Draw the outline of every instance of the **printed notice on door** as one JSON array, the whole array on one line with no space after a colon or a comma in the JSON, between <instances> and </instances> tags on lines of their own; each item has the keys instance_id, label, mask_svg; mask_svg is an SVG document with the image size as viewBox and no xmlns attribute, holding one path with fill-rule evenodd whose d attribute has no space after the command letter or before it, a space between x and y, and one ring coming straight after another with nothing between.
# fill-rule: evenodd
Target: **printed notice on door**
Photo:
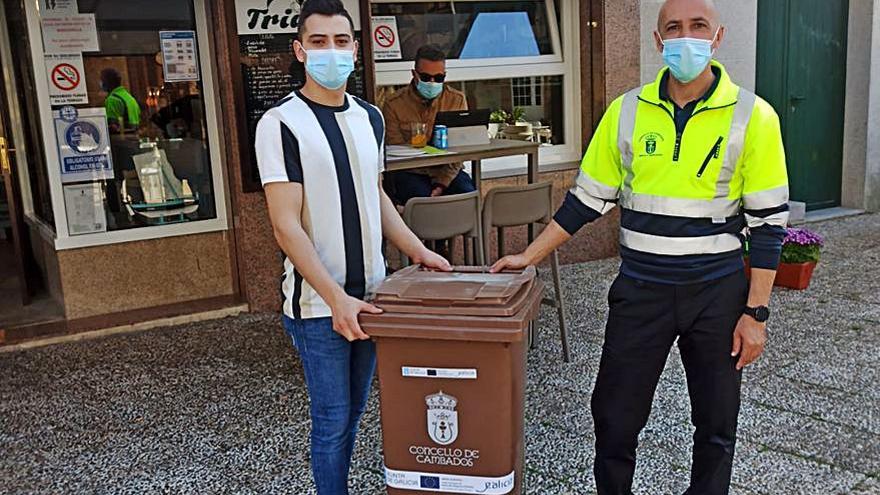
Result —
<instances>
[{"instance_id":1,"label":"printed notice on door","mask_svg":"<svg viewBox=\"0 0 880 495\"><path fill-rule=\"evenodd\" d=\"M64 185L64 198L67 214L69 235L76 235L106 231L106 215L104 207L103 196L100 183Z\"/></svg>"},{"instance_id":2,"label":"printed notice on door","mask_svg":"<svg viewBox=\"0 0 880 495\"><path fill-rule=\"evenodd\" d=\"M113 179L114 177L106 113L104 107L77 109L71 106L66 106L61 109L53 112L61 169L62 183L66 183Z\"/></svg>"},{"instance_id":3,"label":"printed notice on door","mask_svg":"<svg viewBox=\"0 0 880 495\"><path fill-rule=\"evenodd\" d=\"M199 74L197 50L194 31L160 31L160 40L162 52L164 76L166 82L187 81L194 81L199 80Z\"/></svg>"},{"instance_id":4,"label":"printed notice on door","mask_svg":"<svg viewBox=\"0 0 880 495\"><path fill-rule=\"evenodd\" d=\"M375 60L400 60L402 56L396 17L392 16L375 16L371 18L372 25L373 51Z\"/></svg>"},{"instance_id":5,"label":"printed notice on door","mask_svg":"<svg viewBox=\"0 0 880 495\"><path fill-rule=\"evenodd\" d=\"M77 0L41 0L44 15L49 16L67 15L79 13Z\"/></svg>"},{"instance_id":6,"label":"printed notice on door","mask_svg":"<svg viewBox=\"0 0 880 495\"><path fill-rule=\"evenodd\" d=\"M50 105L60 105L81 104L88 103L88 97L85 80L85 71L81 54L70 54L58 55L48 54L44 56L49 86Z\"/></svg>"},{"instance_id":7,"label":"printed notice on door","mask_svg":"<svg viewBox=\"0 0 880 495\"><path fill-rule=\"evenodd\" d=\"M47 16L42 19L42 28L45 54L69 54L85 52L100 52L94 14L76 14L73 15Z\"/></svg>"}]
</instances>

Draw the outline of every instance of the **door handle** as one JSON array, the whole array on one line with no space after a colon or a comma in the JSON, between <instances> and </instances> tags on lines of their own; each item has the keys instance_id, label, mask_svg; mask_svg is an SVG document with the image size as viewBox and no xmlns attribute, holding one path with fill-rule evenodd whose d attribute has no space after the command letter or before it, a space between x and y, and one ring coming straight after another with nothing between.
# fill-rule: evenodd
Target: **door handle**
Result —
<instances>
[{"instance_id":1,"label":"door handle","mask_svg":"<svg viewBox=\"0 0 880 495\"><path fill-rule=\"evenodd\" d=\"M797 102L804 101L808 98L806 96L798 95L792 95L789 99L793 102Z\"/></svg>"},{"instance_id":2,"label":"door handle","mask_svg":"<svg viewBox=\"0 0 880 495\"><path fill-rule=\"evenodd\" d=\"M0 136L0 171L5 174L11 173L11 164L9 158L9 152L15 152L15 149L9 148L7 138Z\"/></svg>"}]
</instances>

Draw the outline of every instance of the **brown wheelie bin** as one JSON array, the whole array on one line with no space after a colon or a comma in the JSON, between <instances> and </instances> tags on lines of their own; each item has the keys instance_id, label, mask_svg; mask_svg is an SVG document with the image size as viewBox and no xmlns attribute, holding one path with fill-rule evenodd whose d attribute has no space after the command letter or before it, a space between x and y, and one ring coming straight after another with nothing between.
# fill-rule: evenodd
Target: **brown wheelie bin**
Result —
<instances>
[{"instance_id":1,"label":"brown wheelie bin","mask_svg":"<svg viewBox=\"0 0 880 495\"><path fill-rule=\"evenodd\" d=\"M534 268L491 275L485 268L458 267L451 273L429 271L413 265L390 276L378 289L373 303L384 310L383 315L361 315L362 329L376 341L387 493L391 494L445 493L454 494L522 494L524 453L523 424L526 340L527 330L539 311L542 289Z\"/></svg>"}]
</instances>

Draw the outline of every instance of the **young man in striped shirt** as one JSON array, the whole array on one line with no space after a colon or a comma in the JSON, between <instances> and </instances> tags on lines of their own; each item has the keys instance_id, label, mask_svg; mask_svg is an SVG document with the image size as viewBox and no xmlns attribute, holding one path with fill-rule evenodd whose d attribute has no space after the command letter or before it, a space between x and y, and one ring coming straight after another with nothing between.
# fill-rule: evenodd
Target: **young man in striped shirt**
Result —
<instances>
[{"instance_id":1,"label":"young man in striped shirt","mask_svg":"<svg viewBox=\"0 0 880 495\"><path fill-rule=\"evenodd\" d=\"M364 410L375 366L375 346L358 325L358 315L362 312L379 313L378 309L363 300L386 276L381 244L383 235L416 262L434 269L451 270L447 260L428 250L408 229L379 184L384 162L384 123L381 113L373 106L345 92L347 80L353 69L357 50L351 18L339 0L308 0L302 7L298 24L299 40L294 42L295 56L306 65L306 84L266 112L258 124L256 142L257 159L276 239L287 256L285 262L283 320L302 361L310 398L312 471L319 495L347 494L347 478L359 420Z\"/></svg>"}]
</instances>

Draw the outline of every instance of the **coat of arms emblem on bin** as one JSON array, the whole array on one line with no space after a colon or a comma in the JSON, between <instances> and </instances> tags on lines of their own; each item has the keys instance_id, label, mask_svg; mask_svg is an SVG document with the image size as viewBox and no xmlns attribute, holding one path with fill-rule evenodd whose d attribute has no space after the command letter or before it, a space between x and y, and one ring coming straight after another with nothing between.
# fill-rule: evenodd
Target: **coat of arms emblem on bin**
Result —
<instances>
[{"instance_id":1,"label":"coat of arms emblem on bin","mask_svg":"<svg viewBox=\"0 0 880 495\"><path fill-rule=\"evenodd\" d=\"M458 431L458 417L455 408L458 402L456 398L441 392L426 396L425 400L427 405L427 425L428 433L432 441L440 445L448 445L452 443L457 439Z\"/></svg>"}]
</instances>

